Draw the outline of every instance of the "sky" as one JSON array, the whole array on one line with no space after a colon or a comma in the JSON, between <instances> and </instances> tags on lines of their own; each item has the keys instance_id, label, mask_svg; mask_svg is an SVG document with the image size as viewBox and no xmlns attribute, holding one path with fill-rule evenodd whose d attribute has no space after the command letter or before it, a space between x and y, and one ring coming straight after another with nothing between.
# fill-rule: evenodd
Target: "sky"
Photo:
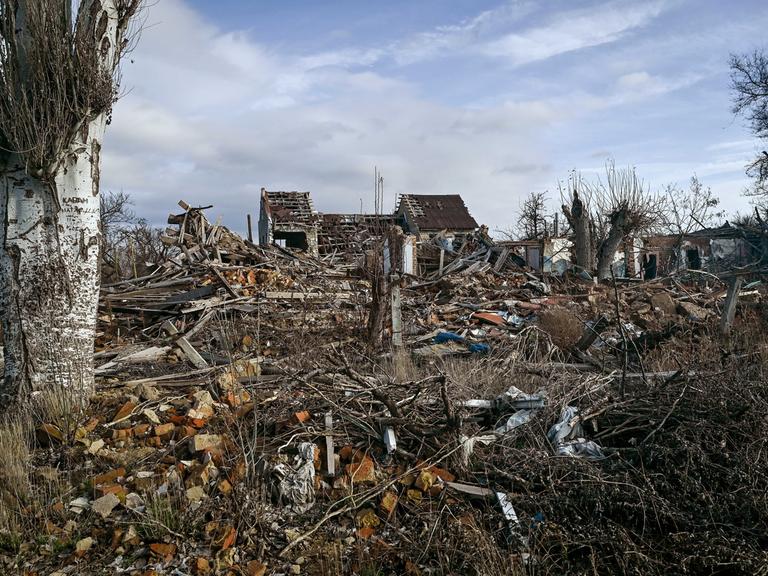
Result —
<instances>
[{"instance_id":1,"label":"sky","mask_svg":"<svg viewBox=\"0 0 768 576\"><path fill-rule=\"evenodd\" d=\"M619 166L633 166L653 191L672 183L684 187L694 174L720 198L722 207L731 213L750 210L742 192L749 183L743 168L761 147L741 120L732 115L728 55L763 47L768 15L762 0L538 0L390 0L384 3L361 0L154 0L142 16L144 26L135 49L123 60L122 97L115 107L103 148L102 189L130 193L138 214L161 226L182 199L193 205L214 205L208 216L242 233L248 213L258 216L260 189L310 191L317 211L354 213L374 210L374 166L384 177L385 208L393 208L398 194L461 194L476 220L495 230L511 229L523 199L531 192L546 192L553 210L559 205L558 185L573 169L595 179L610 158Z\"/></svg>"}]
</instances>

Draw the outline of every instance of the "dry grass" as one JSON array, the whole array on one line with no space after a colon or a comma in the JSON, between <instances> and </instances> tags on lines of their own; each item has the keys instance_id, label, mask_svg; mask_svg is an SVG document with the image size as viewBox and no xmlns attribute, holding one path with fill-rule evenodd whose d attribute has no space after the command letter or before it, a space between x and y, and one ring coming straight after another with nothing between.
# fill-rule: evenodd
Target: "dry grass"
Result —
<instances>
[{"instance_id":1,"label":"dry grass","mask_svg":"<svg viewBox=\"0 0 768 576\"><path fill-rule=\"evenodd\" d=\"M32 455L37 446L36 430L42 424L55 425L62 433L64 443L52 441L49 450L62 453L54 459L61 461L74 440L78 424L83 415L82 406L68 390L57 387L35 394L29 405L7 417L0 427L0 505L0 549L12 554L23 540L36 537L52 513L50 506L70 489L70 474L49 466L33 466Z\"/></svg>"}]
</instances>

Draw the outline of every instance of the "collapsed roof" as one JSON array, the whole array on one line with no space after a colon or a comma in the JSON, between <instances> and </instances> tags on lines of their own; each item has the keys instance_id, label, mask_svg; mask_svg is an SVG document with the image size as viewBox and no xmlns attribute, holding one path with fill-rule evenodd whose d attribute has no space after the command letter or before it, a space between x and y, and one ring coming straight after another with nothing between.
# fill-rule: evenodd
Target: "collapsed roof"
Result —
<instances>
[{"instance_id":1,"label":"collapsed roof","mask_svg":"<svg viewBox=\"0 0 768 576\"><path fill-rule=\"evenodd\" d=\"M407 221L421 230L440 230L444 229L457 230L473 230L477 228L478 224L469 212L460 195L421 195L408 194L401 195L397 212L405 216Z\"/></svg>"},{"instance_id":2,"label":"collapsed roof","mask_svg":"<svg viewBox=\"0 0 768 576\"><path fill-rule=\"evenodd\" d=\"M309 192L285 191L268 191L262 188L262 196L268 206L273 222L311 223L315 218L316 214Z\"/></svg>"}]
</instances>

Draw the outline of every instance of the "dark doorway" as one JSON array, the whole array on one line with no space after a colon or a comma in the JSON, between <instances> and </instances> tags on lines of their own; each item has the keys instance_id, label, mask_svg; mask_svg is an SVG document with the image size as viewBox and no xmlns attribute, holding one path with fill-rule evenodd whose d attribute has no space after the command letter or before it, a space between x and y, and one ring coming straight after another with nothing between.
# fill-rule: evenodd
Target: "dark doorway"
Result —
<instances>
[{"instance_id":1,"label":"dark doorway","mask_svg":"<svg viewBox=\"0 0 768 576\"><path fill-rule=\"evenodd\" d=\"M700 255L698 249L686 249L686 256L688 263L688 268L694 270L701 270L701 260Z\"/></svg>"},{"instance_id":2,"label":"dark doorway","mask_svg":"<svg viewBox=\"0 0 768 576\"><path fill-rule=\"evenodd\" d=\"M657 254L644 254L643 257L643 276L645 280L651 280L657 277Z\"/></svg>"},{"instance_id":3,"label":"dark doorway","mask_svg":"<svg viewBox=\"0 0 768 576\"><path fill-rule=\"evenodd\" d=\"M279 245L283 245L288 248L292 248L306 251L309 247L306 233L302 232L294 232L274 231L273 235L275 242ZM280 240L284 240L284 244L280 241Z\"/></svg>"}]
</instances>

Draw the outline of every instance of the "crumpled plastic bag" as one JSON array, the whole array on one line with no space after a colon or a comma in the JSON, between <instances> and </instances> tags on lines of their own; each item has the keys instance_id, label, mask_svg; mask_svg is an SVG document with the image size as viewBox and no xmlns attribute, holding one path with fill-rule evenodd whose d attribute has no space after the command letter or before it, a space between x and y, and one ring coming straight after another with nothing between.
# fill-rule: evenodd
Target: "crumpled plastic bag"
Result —
<instances>
[{"instance_id":1,"label":"crumpled plastic bag","mask_svg":"<svg viewBox=\"0 0 768 576\"><path fill-rule=\"evenodd\" d=\"M551 427L547 434L548 439L555 449L556 453L563 456L580 457L596 460L606 458L602 448L596 443L585 439L582 425L580 421L572 422L578 417L579 409L573 406L566 406L562 412L559 421Z\"/></svg>"},{"instance_id":2,"label":"crumpled plastic bag","mask_svg":"<svg viewBox=\"0 0 768 576\"><path fill-rule=\"evenodd\" d=\"M536 410L520 410L508 417L505 423L499 426L495 430L495 434L499 435L503 435L510 432L516 428L521 426L530 421Z\"/></svg>"},{"instance_id":3,"label":"crumpled plastic bag","mask_svg":"<svg viewBox=\"0 0 768 576\"><path fill-rule=\"evenodd\" d=\"M273 473L279 480L277 484L278 497L279 503L285 505L287 511L295 513L303 513L312 508L315 502L314 477L315 477L314 456L315 447L313 443L303 441L298 448L299 453L295 458L295 466L291 468L285 464L279 464L274 467Z\"/></svg>"}]
</instances>

